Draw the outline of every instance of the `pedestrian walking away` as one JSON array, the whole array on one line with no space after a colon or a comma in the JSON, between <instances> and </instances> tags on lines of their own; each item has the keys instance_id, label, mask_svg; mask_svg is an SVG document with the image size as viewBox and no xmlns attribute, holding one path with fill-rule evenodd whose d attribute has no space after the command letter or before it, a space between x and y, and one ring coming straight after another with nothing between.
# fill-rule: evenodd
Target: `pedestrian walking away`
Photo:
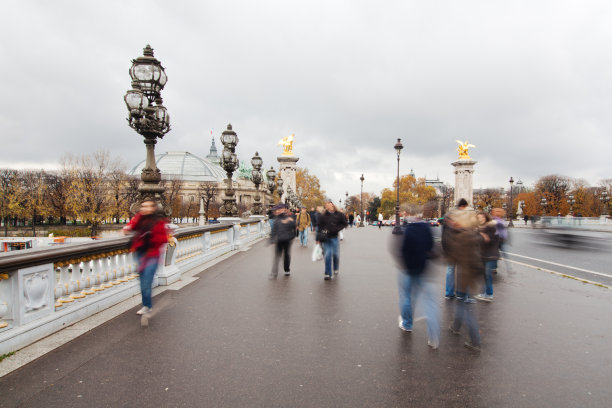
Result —
<instances>
[{"instance_id":1,"label":"pedestrian walking away","mask_svg":"<svg viewBox=\"0 0 612 408\"><path fill-rule=\"evenodd\" d=\"M336 275L339 270L339 248L338 233L348 225L344 214L339 212L330 200L325 206L325 212L321 214L318 223L318 231L316 237L317 243L322 243L324 251L325 261L325 265L324 280L332 280L332 270Z\"/></svg>"},{"instance_id":2,"label":"pedestrian walking away","mask_svg":"<svg viewBox=\"0 0 612 408\"><path fill-rule=\"evenodd\" d=\"M433 236L429 225L419 218L412 218L410 223L406 223L401 249L400 258L403 266L398 275L398 281L400 305L400 315L398 321L400 329L411 333L413 326L413 313L417 298L421 299L427 323L428 339L428 345L433 349L437 349L439 345L440 334L439 313L435 293L435 284L430 279L427 264L433 249Z\"/></svg>"},{"instance_id":3,"label":"pedestrian walking away","mask_svg":"<svg viewBox=\"0 0 612 408\"><path fill-rule=\"evenodd\" d=\"M480 244L481 240L478 228L478 223L475 211L468 207L466 199L461 199L458 208L450 212L445 218L446 227L448 228L445 246L445 252L451 263L456 265L457 277L457 292L463 294L463 298L456 303L454 320L449 329L454 334L460 334L461 325L465 322L469 333L470 340L464 343L466 347L475 350L480 350L481 341L478 322L473 312L474 302L469 296L475 293L475 285L483 273L483 267L480 255Z\"/></svg>"},{"instance_id":4,"label":"pedestrian walking away","mask_svg":"<svg viewBox=\"0 0 612 408\"><path fill-rule=\"evenodd\" d=\"M314 207L311 207L309 214L311 218L311 223L310 228L311 226L311 231L315 231L318 217L318 213L315 209Z\"/></svg>"},{"instance_id":5,"label":"pedestrian walking away","mask_svg":"<svg viewBox=\"0 0 612 408\"><path fill-rule=\"evenodd\" d=\"M499 257L500 238L496 230L496 221L492 219L487 213L481 211L477 214L479 225L479 230L481 237L481 257L484 267L484 290L474 297L477 299L489 302L493 300L493 272L497 267L497 261Z\"/></svg>"},{"instance_id":6,"label":"pedestrian walking away","mask_svg":"<svg viewBox=\"0 0 612 408\"><path fill-rule=\"evenodd\" d=\"M168 242L168 235L166 219L158 213L158 204L152 199L145 199L141 204L139 212L134 216L123 230L125 234L132 234L130 249L135 253L138 265L138 270L140 281L141 295L143 307L136 313L140 315L144 315L152 311L152 287L154 276L157 270L160 258L161 247Z\"/></svg>"},{"instance_id":7,"label":"pedestrian walking away","mask_svg":"<svg viewBox=\"0 0 612 408\"><path fill-rule=\"evenodd\" d=\"M378 224L379 230L382 226L383 222L384 219L382 213L379 213L378 216Z\"/></svg>"},{"instance_id":8,"label":"pedestrian walking away","mask_svg":"<svg viewBox=\"0 0 612 408\"><path fill-rule=\"evenodd\" d=\"M272 270L269 277L272 279L276 278L278 274L278 265L281 254L283 257L283 265L285 277L290 275L290 268L291 256L290 254L292 241L295 237L296 225L295 220L290 212L284 204L280 203L273 207L275 218L270 238L270 242L274 244L274 256Z\"/></svg>"},{"instance_id":9,"label":"pedestrian walking away","mask_svg":"<svg viewBox=\"0 0 612 408\"><path fill-rule=\"evenodd\" d=\"M455 262L449 254L449 239L452 234L452 228L447 227L453 212L462 211L468 209L468 204L465 199L461 199L457 204L456 209L452 210L443 220L442 224L441 243L447 259L447 265L445 285L445 299L452 299L456 297L460 300L465 299L465 294L455 290L456 286L456 267Z\"/></svg>"},{"instance_id":10,"label":"pedestrian walking away","mask_svg":"<svg viewBox=\"0 0 612 408\"><path fill-rule=\"evenodd\" d=\"M299 230L300 245L303 247L307 247L308 239L308 230L311 223L311 218L310 214L306 211L306 207L302 207L300 212L297 216L297 221L296 219L297 227L298 232Z\"/></svg>"}]
</instances>

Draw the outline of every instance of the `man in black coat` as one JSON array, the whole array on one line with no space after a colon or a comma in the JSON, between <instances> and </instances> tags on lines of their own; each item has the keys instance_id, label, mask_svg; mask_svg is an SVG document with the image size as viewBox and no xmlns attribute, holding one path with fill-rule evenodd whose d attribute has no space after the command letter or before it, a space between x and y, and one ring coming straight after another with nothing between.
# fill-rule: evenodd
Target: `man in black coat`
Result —
<instances>
[{"instance_id":1,"label":"man in black coat","mask_svg":"<svg viewBox=\"0 0 612 408\"><path fill-rule=\"evenodd\" d=\"M294 218L284 204L277 204L273 209L275 217L271 232L270 241L275 244L275 251L272 269L270 276L270 279L275 279L278 274L278 263L282 253L284 255L283 262L285 276L290 276L290 263L291 259L290 254L292 240L295 238L296 224Z\"/></svg>"},{"instance_id":2,"label":"man in black coat","mask_svg":"<svg viewBox=\"0 0 612 408\"><path fill-rule=\"evenodd\" d=\"M319 216L318 225L318 231L316 237L317 243L322 243L325 256L325 271L324 280L332 280L332 261L333 263L333 271L337 275L339 267L339 250L338 233L347 226L347 221L345 215L337 210L333 203L330 201L325 204L326 211Z\"/></svg>"}]
</instances>

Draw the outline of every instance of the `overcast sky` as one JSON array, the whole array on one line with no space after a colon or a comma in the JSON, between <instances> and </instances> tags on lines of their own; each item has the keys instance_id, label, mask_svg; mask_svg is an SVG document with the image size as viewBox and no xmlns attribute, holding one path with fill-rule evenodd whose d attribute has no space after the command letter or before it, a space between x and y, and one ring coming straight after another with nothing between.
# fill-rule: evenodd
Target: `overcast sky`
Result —
<instances>
[{"instance_id":1,"label":"overcast sky","mask_svg":"<svg viewBox=\"0 0 612 408\"><path fill-rule=\"evenodd\" d=\"M477 145L469 154L477 161L474 188L506 186L510 175L530 186L541 176L554 173L583 178L593 185L612 176L612 118L612 2L608 0L446 1L228 0L210 1L3 1L0 17L0 130L1 140L0 167L55 167L64 153L81 154L104 148L124 160L129 168L145 158L143 139L127 126L123 96L130 87L129 67L149 43L166 69L169 80L162 94L171 117L172 131L157 144L157 152L184 151L207 155L213 128L218 148L220 131L230 122L239 136L238 159L249 161L257 150L268 169L282 152L276 142L288 134L295 133L294 151L301 165L320 178L322 186L334 200L359 192L361 173L365 176L364 191L377 192L393 183L396 171L395 139L402 138L401 174L410 172L454 184L451 162L457 159L456 138Z\"/></svg>"}]
</instances>

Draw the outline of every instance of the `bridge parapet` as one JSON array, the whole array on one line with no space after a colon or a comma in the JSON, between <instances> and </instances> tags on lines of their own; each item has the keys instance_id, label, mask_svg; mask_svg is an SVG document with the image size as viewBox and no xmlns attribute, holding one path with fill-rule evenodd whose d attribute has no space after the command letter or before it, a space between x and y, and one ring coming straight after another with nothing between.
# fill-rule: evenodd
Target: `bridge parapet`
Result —
<instances>
[{"instance_id":1,"label":"bridge parapet","mask_svg":"<svg viewBox=\"0 0 612 408\"><path fill-rule=\"evenodd\" d=\"M113 239L50 249L39 249L0 257L0 355L17 350L54 332L140 293L136 261L129 249L129 237ZM153 285L169 285L179 280L182 274L217 257L234 251L251 242L264 237L269 228L266 219L232 224L225 224L177 229L162 253L162 258Z\"/></svg>"}]
</instances>

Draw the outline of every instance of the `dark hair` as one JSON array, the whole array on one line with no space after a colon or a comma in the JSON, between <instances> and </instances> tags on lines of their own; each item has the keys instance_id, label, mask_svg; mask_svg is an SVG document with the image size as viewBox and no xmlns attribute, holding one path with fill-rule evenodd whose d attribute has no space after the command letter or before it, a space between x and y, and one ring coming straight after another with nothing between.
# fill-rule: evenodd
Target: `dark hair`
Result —
<instances>
[{"instance_id":1,"label":"dark hair","mask_svg":"<svg viewBox=\"0 0 612 408\"><path fill-rule=\"evenodd\" d=\"M491 216L486 212L484 211L480 211L479 210L478 215L483 215L485 218L487 223L488 222L492 220Z\"/></svg>"},{"instance_id":2,"label":"dark hair","mask_svg":"<svg viewBox=\"0 0 612 408\"><path fill-rule=\"evenodd\" d=\"M466 199L462 198L458 201L457 206L457 207L461 207L468 206L468 201L467 203Z\"/></svg>"}]
</instances>

